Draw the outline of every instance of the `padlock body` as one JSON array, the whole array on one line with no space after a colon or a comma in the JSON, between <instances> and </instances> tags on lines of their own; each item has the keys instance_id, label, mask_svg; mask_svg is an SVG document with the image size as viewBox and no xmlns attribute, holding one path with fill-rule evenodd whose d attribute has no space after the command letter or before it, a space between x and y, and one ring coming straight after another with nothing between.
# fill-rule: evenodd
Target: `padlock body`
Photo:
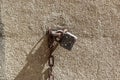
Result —
<instances>
[{"instance_id":1,"label":"padlock body","mask_svg":"<svg viewBox=\"0 0 120 80\"><path fill-rule=\"evenodd\" d=\"M72 34L68 32L66 33L62 36L62 38L60 42L60 46L61 46L66 49L69 50L71 50L73 46L76 41L77 37Z\"/></svg>"}]
</instances>

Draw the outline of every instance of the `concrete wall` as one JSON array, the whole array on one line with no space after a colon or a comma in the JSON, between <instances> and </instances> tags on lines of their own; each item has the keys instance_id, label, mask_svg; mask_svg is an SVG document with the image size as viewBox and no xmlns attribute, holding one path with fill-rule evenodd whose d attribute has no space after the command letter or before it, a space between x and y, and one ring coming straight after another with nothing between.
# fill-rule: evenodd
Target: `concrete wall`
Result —
<instances>
[{"instance_id":1,"label":"concrete wall","mask_svg":"<svg viewBox=\"0 0 120 80\"><path fill-rule=\"evenodd\" d=\"M2 21L4 25L5 41L5 52L6 76L7 80L47 80L48 76L48 70L47 59L48 57L46 36L44 36L45 32L48 27L53 27L51 28L58 27L67 28L74 34L78 37L78 39L73 48L72 51L68 51L63 48L59 46L54 53L55 59L55 63L54 70L55 80L120 80L120 0L1 0L2 5L1 12L2 17ZM42 39L38 44L34 49L35 44L42 38Z\"/></svg>"}]
</instances>

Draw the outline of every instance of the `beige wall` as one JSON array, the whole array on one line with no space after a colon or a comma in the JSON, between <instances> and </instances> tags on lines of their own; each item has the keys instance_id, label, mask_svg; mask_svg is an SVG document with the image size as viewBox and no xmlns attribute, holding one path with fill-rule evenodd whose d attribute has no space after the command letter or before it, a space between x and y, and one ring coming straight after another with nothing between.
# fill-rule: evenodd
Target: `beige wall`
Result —
<instances>
[{"instance_id":1,"label":"beige wall","mask_svg":"<svg viewBox=\"0 0 120 80\"><path fill-rule=\"evenodd\" d=\"M2 0L2 21L4 25L5 35L6 36L5 41L5 47L6 69L6 74L7 80L46 80L47 76L47 67L48 69L47 62L48 53L47 50L47 44L46 37L43 37L42 41L34 48L33 48L39 39L45 34L46 28L51 27L63 27L67 28L74 34L79 38L74 46L72 51L68 51L62 48L63 47L58 47L54 53L55 59L55 63L54 70L55 80L120 80L120 0Z\"/></svg>"}]
</instances>

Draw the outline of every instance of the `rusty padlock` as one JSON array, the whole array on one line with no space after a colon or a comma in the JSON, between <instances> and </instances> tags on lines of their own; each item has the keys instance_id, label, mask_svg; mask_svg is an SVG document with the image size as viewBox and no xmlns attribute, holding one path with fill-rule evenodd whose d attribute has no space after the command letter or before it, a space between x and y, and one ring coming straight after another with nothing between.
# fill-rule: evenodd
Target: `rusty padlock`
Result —
<instances>
[{"instance_id":1,"label":"rusty padlock","mask_svg":"<svg viewBox=\"0 0 120 80\"><path fill-rule=\"evenodd\" d=\"M73 46L76 41L77 37L71 33L66 30L68 29L53 29L52 31L52 28L49 32L51 36L52 34L52 38L53 37L55 41L57 41L60 45L61 46L66 49L69 50L71 50Z\"/></svg>"}]
</instances>

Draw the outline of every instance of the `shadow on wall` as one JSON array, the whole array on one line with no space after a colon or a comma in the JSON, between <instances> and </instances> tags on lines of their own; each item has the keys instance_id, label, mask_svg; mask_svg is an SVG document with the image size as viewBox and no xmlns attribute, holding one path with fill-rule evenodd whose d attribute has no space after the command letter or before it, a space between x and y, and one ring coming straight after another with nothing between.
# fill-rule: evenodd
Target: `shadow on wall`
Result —
<instances>
[{"instance_id":1,"label":"shadow on wall","mask_svg":"<svg viewBox=\"0 0 120 80\"><path fill-rule=\"evenodd\" d=\"M43 36L45 37L41 38L40 42L39 40L38 42L31 51L27 57L27 63L19 73L15 79L13 80L47 80L48 76L48 69L44 70L45 66L45 65L47 62L49 54L48 43L48 37L47 36ZM38 44L39 43L41 42L42 40L42 42L38 48L37 47L36 51L35 48ZM33 52L34 49L35 51Z\"/></svg>"}]
</instances>

